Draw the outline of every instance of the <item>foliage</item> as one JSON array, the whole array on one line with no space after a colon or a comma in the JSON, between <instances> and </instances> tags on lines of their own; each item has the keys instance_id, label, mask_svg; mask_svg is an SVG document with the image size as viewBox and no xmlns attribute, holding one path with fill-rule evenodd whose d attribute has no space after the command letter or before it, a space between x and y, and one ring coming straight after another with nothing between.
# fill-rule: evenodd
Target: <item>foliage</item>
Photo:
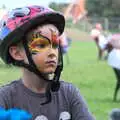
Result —
<instances>
[{"instance_id":1,"label":"foliage","mask_svg":"<svg viewBox=\"0 0 120 120\"><path fill-rule=\"evenodd\" d=\"M120 4L120 0L86 0L86 8L88 12L88 15L91 16L97 16L102 17L100 16L107 17L119 17L120 15L120 11L119 13L120 9L120 6L119 8ZM64 3L60 3L52 2L49 4L50 7L56 10L64 12L65 9L67 8L68 4Z\"/></svg>"},{"instance_id":2,"label":"foliage","mask_svg":"<svg viewBox=\"0 0 120 120\"><path fill-rule=\"evenodd\" d=\"M64 3L60 3L52 2L49 4L49 8L50 7L55 10L59 11L64 12L66 8L68 5L69 4Z\"/></svg>"},{"instance_id":3,"label":"foliage","mask_svg":"<svg viewBox=\"0 0 120 120\"><path fill-rule=\"evenodd\" d=\"M118 0L86 0L86 7L90 16L92 15L93 16L98 16L109 17L113 17L120 16L119 10L120 12L120 6L119 8L120 4L120 1Z\"/></svg>"}]
</instances>

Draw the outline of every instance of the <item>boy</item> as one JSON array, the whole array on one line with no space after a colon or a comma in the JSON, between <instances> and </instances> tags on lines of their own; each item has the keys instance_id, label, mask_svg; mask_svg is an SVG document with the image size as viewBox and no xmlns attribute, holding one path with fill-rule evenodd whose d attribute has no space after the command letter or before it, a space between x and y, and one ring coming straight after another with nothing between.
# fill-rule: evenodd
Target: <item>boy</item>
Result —
<instances>
[{"instance_id":1,"label":"boy","mask_svg":"<svg viewBox=\"0 0 120 120\"><path fill-rule=\"evenodd\" d=\"M120 51L119 47L120 43L119 45L120 41L119 42L120 38L120 34L115 34L108 36L107 40L106 49L108 49L109 52L108 57L107 63L108 61L108 63L112 68L115 74L117 82L116 80L116 83L113 97L113 101L117 101L117 98L118 92L120 88Z\"/></svg>"},{"instance_id":2,"label":"boy","mask_svg":"<svg viewBox=\"0 0 120 120\"><path fill-rule=\"evenodd\" d=\"M76 120L93 120L92 116L89 112L87 107L77 88L75 88L72 84L62 81L58 81L63 67L62 55L61 50L59 44L59 39L60 35L64 32L65 21L63 15L50 9L39 6L31 6L22 8L15 9L9 13L6 20L2 21L2 25L0 38L1 42L0 47L0 55L4 62L8 64L11 64L22 67L22 75L21 79L13 82L5 86L0 89L0 106L6 109L14 108L18 108L29 112L32 116L32 120L71 120L69 119Z\"/></svg>"}]
</instances>

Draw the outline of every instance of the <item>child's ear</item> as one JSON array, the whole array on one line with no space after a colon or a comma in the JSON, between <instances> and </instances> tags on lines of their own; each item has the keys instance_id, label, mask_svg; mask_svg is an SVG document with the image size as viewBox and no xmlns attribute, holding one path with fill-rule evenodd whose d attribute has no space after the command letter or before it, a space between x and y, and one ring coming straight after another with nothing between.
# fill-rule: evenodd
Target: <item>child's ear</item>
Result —
<instances>
[{"instance_id":1,"label":"child's ear","mask_svg":"<svg viewBox=\"0 0 120 120\"><path fill-rule=\"evenodd\" d=\"M17 46L12 46L9 48L9 52L12 58L16 60L24 60L25 54L24 50L21 49Z\"/></svg>"}]
</instances>

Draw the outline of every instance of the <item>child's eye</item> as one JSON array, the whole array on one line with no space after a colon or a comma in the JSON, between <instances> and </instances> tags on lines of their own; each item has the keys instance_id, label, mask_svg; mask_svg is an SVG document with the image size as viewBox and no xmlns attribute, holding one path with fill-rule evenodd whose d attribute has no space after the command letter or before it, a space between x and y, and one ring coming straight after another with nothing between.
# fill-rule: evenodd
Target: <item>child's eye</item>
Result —
<instances>
[{"instance_id":1,"label":"child's eye","mask_svg":"<svg viewBox=\"0 0 120 120\"><path fill-rule=\"evenodd\" d=\"M45 48L47 46L44 44L39 44L37 45L36 46L36 47L41 48Z\"/></svg>"}]
</instances>

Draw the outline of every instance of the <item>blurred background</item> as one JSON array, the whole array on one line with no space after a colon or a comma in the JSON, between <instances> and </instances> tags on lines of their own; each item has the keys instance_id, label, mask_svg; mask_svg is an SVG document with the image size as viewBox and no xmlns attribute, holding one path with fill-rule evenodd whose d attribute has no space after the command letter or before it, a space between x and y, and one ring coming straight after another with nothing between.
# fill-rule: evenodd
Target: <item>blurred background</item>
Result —
<instances>
[{"instance_id":1,"label":"blurred background","mask_svg":"<svg viewBox=\"0 0 120 120\"><path fill-rule=\"evenodd\" d=\"M3 13L9 9L26 5L34 4L38 4L41 5L48 6L56 10L60 11L64 13L67 11L68 7L70 7L70 4L77 4L77 7L79 7L79 4L83 4L84 1L84 6L87 12L87 19L90 24L95 24L93 23L99 22L103 25L105 30L109 30L115 32L120 30L120 23L119 25L120 18L119 14L120 8L120 1L118 0L39 0L19 0L21 1L13 0L9 1L7 0L3 0L5 1L0 1L0 17L1 17ZM89 26L87 22L86 24L82 21L83 22L78 22L78 24L74 27L79 27L80 30L81 26L83 30L88 30L90 26ZM68 19L67 26L71 27L69 26L73 27L71 23L71 17L72 16L68 15L69 17L69 21ZM75 8L75 6L74 5L73 9L78 9L77 11L81 12L80 9L81 8ZM72 12L77 10L69 11ZM74 17L76 17L75 15Z\"/></svg>"},{"instance_id":2,"label":"blurred background","mask_svg":"<svg viewBox=\"0 0 120 120\"><path fill-rule=\"evenodd\" d=\"M65 17L66 21L65 34L66 32L68 39L69 37L69 42L67 51L65 51L64 56L64 69L61 78L67 81L71 82L79 88L81 93L85 98L89 107L90 110L96 118L96 120L107 120L109 114L112 109L120 106L120 96L118 93L118 99L115 103L113 100L113 96L115 88L116 82L116 78L114 73L110 66L108 64L106 60L107 59L98 60L97 57L97 48L94 41L93 40L90 35L90 32L92 28L97 24L95 23L99 23L103 26L104 35L107 36L110 34L119 33L120 31L120 0L18 0L3 0L5 1L0 1L0 20L4 14L9 10L14 8L33 4L48 6L54 9L63 13ZM0 85L3 85L10 82L11 81L17 79L19 75L20 77L20 72L18 68L11 66L5 66L1 59L0 64Z\"/></svg>"}]
</instances>

